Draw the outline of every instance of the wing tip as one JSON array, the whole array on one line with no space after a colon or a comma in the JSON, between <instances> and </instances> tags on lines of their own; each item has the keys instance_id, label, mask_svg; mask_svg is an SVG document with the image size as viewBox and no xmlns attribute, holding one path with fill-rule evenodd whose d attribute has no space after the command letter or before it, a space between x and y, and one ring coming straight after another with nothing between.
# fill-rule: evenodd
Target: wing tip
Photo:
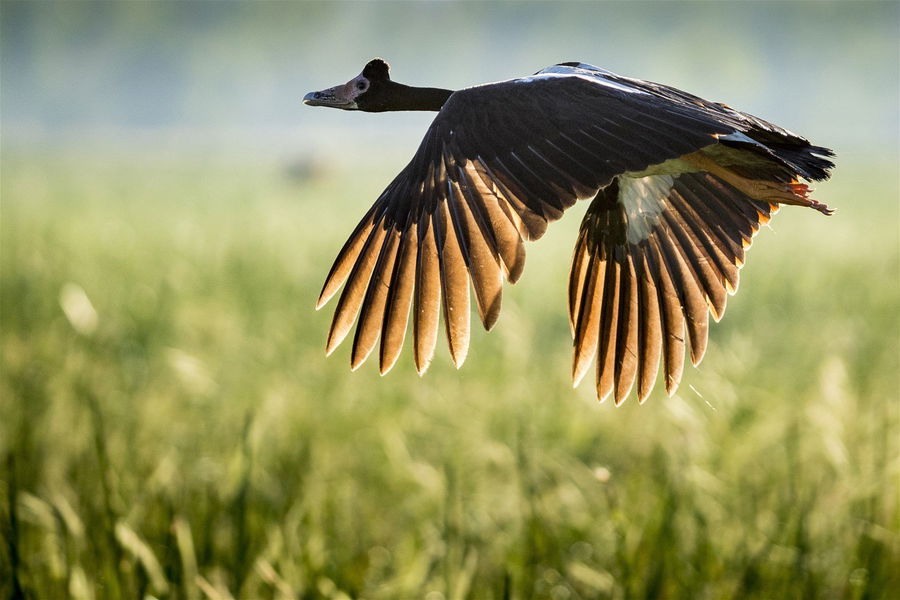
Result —
<instances>
[{"instance_id":1,"label":"wing tip","mask_svg":"<svg viewBox=\"0 0 900 600\"><path fill-rule=\"evenodd\" d=\"M392 346L385 343L385 339L383 336L379 354L379 372L381 376L385 375L397 364L402 348L402 341L400 346Z\"/></svg>"},{"instance_id":2,"label":"wing tip","mask_svg":"<svg viewBox=\"0 0 900 600\"><path fill-rule=\"evenodd\" d=\"M368 353L364 353L360 356L357 352L352 352L351 357L350 366L351 372L357 371L365 362L368 356Z\"/></svg>"},{"instance_id":3,"label":"wing tip","mask_svg":"<svg viewBox=\"0 0 900 600\"><path fill-rule=\"evenodd\" d=\"M592 362L593 356L588 359L584 359L580 353L576 353L573 359L572 371L571 375L572 379L572 385L573 389L578 387L583 380L590 368Z\"/></svg>"},{"instance_id":4,"label":"wing tip","mask_svg":"<svg viewBox=\"0 0 900 600\"><path fill-rule=\"evenodd\" d=\"M451 360L455 368L458 370L462 367L467 357L467 350L464 349L460 352L455 352L451 351Z\"/></svg>"},{"instance_id":5,"label":"wing tip","mask_svg":"<svg viewBox=\"0 0 900 600\"><path fill-rule=\"evenodd\" d=\"M414 357L414 361L417 374L421 377L425 375L429 368L431 363L431 358L425 359L421 358L417 352Z\"/></svg>"},{"instance_id":6,"label":"wing tip","mask_svg":"<svg viewBox=\"0 0 900 600\"><path fill-rule=\"evenodd\" d=\"M705 355L707 347L705 342L702 347L698 347L696 351L692 345L690 353L691 358L691 362L694 367L698 367L701 363Z\"/></svg>"},{"instance_id":7,"label":"wing tip","mask_svg":"<svg viewBox=\"0 0 900 600\"><path fill-rule=\"evenodd\" d=\"M337 339L330 333L326 342L325 353L326 357L331 356L336 349L340 344L342 340L341 339Z\"/></svg>"},{"instance_id":8,"label":"wing tip","mask_svg":"<svg viewBox=\"0 0 900 600\"><path fill-rule=\"evenodd\" d=\"M501 311L501 296L499 295L492 301L486 311L480 315L484 329L489 332L494 328L499 319Z\"/></svg>"},{"instance_id":9,"label":"wing tip","mask_svg":"<svg viewBox=\"0 0 900 600\"><path fill-rule=\"evenodd\" d=\"M678 378L672 377L671 375L667 375L665 379L665 388L667 397L671 398L676 392L679 386L680 382L680 377Z\"/></svg>"},{"instance_id":10,"label":"wing tip","mask_svg":"<svg viewBox=\"0 0 900 600\"><path fill-rule=\"evenodd\" d=\"M382 362L379 366L379 373L382 378L391 371L397 362L396 359L387 363Z\"/></svg>"},{"instance_id":11,"label":"wing tip","mask_svg":"<svg viewBox=\"0 0 900 600\"><path fill-rule=\"evenodd\" d=\"M515 284L521 277L524 271L524 260L518 260L510 267L504 264L504 268L507 281L511 284Z\"/></svg>"},{"instance_id":12,"label":"wing tip","mask_svg":"<svg viewBox=\"0 0 900 600\"><path fill-rule=\"evenodd\" d=\"M331 299L332 295L326 295L324 289L317 299L315 306L315 310L318 311L325 306L330 299Z\"/></svg>"}]
</instances>

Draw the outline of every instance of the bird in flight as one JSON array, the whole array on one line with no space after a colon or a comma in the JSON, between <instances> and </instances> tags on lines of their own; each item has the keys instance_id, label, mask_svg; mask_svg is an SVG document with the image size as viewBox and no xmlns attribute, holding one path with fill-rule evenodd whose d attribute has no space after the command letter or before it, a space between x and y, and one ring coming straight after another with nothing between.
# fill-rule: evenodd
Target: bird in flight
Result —
<instances>
[{"instance_id":1,"label":"bird in flight","mask_svg":"<svg viewBox=\"0 0 900 600\"><path fill-rule=\"evenodd\" d=\"M357 369L378 345L381 374L391 369L400 355L412 311L414 362L420 375L428 368L435 350L441 311L452 360L459 368L467 355L470 333L470 283L481 322L490 331L499 317L503 280L515 283L524 271L524 242L541 238L548 225L579 200L591 200L576 242L568 283L568 315L574 343L572 378L576 386L595 361L597 398L612 396L619 405L635 386L641 403L651 394L661 363L665 388L671 396L681 380L686 345L696 366L706 350L709 314L718 322L738 284L738 273L753 236L781 204L806 206L831 215L831 209L811 198L806 182L828 179L833 152L767 121L664 85L618 75L588 64L567 61L530 76L454 90L405 86L391 80L388 63L376 57L348 83L305 95L305 104L371 112L417 110L438 112L411 161L389 184L350 235L329 272L316 307L321 308L342 287L325 348L329 355L355 326L350 368Z\"/></svg>"}]
</instances>

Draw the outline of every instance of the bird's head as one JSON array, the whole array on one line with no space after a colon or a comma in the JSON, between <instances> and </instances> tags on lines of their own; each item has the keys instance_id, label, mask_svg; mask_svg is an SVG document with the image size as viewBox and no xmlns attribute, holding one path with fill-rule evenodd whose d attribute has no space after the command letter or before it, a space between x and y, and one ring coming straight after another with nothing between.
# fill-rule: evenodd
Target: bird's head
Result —
<instances>
[{"instance_id":1,"label":"bird's head","mask_svg":"<svg viewBox=\"0 0 900 600\"><path fill-rule=\"evenodd\" d=\"M380 58L375 58L367 63L361 73L346 83L319 91L310 92L304 96L303 101L306 105L317 106L323 106L348 110L358 110L370 112L379 112L385 110L381 99L385 90L390 85L389 64Z\"/></svg>"}]
</instances>

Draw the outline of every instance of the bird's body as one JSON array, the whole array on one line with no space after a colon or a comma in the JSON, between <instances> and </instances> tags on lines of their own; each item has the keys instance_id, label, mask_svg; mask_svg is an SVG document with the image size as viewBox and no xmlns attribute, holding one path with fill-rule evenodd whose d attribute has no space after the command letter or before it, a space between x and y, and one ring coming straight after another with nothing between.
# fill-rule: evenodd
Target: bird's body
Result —
<instances>
[{"instance_id":1,"label":"bird's body","mask_svg":"<svg viewBox=\"0 0 900 600\"><path fill-rule=\"evenodd\" d=\"M736 291L739 270L752 237L780 203L808 206L829 214L828 208L810 198L804 180L827 179L832 152L766 121L670 87L620 76L584 63L561 63L527 77L456 90L405 87L390 80L387 63L375 58L356 79L344 85L306 95L305 103L376 112L387 110L439 110L413 159L381 194L338 255L319 298L319 308L344 285L327 342L329 353L346 337L358 315L350 365L356 369L379 343L381 373L391 369L399 354L412 310L415 364L421 374L433 358L441 306L452 358L458 367L464 361L469 341L469 282L483 326L489 330L499 317L502 280L516 282L524 267L524 241L536 239L578 199L592 199L576 243L569 283L569 313L574 343L573 379L577 385L596 357L598 396L624 401L635 383L642 401L649 395L662 361L666 388L671 394L680 382L687 339L693 364L697 364L705 352L709 312L717 321L724 312L727 295Z\"/></svg>"}]
</instances>

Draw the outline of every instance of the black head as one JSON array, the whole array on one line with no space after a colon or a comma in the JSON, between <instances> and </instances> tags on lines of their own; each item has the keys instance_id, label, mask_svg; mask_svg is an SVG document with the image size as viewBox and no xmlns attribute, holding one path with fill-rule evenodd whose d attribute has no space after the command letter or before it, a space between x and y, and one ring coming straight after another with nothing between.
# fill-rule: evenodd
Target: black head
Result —
<instances>
[{"instance_id":1,"label":"black head","mask_svg":"<svg viewBox=\"0 0 900 600\"><path fill-rule=\"evenodd\" d=\"M398 111L439 111L453 92L445 89L412 87L393 82L390 78L388 63L379 58L375 58L365 65L361 74L342 85L308 94L303 99L304 103L315 106L324 106L349 110L357 110L369 112Z\"/></svg>"},{"instance_id":2,"label":"black head","mask_svg":"<svg viewBox=\"0 0 900 600\"><path fill-rule=\"evenodd\" d=\"M380 58L374 58L366 64L361 75L371 82L384 81L389 81L390 79L389 73L390 67L387 62Z\"/></svg>"},{"instance_id":3,"label":"black head","mask_svg":"<svg viewBox=\"0 0 900 600\"><path fill-rule=\"evenodd\" d=\"M388 63L380 58L375 58L367 63L360 74L344 84L323 90L309 93L303 98L303 102L308 105L338 108L345 110L359 110L371 112L378 112L387 110L387 96L386 92L391 83Z\"/></svg>"}]
</instances>

